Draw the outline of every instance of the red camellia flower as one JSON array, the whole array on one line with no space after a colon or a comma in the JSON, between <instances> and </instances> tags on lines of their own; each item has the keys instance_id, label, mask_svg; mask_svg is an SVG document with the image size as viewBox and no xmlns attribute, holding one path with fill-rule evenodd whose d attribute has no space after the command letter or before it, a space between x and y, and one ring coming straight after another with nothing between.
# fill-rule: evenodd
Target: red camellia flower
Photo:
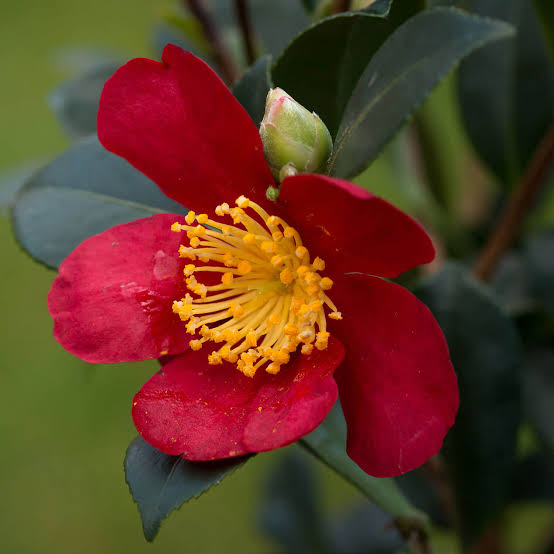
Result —
<instances>
[{"instance_id":1,"label":"red camellia flower","mask_svg":"<svg viewBox=\"0 0 554 554\"><path fill-rule=\"evenodd\" d=\"M299 439L319 425L340 395L348 429L347 452L360 467L373 476L394 476L417 467L437 452L458 408L457 383L442 332L427 308L405 289L386 280L435 257L429 237L418 223L391 205L348 182L310 173L285 178L276 202L269 201L264 194L275 183L264 159L260 135L248 115L206 63L174 46L165 47L162 63L136 58L120 68L104 87L98 115L98 138L107 149L119 155L156 182L165 194L192 210L185 215L160 214L112 228L81 243L62 264L48 297L56 339L69 351L86 361L102 363L160 358L163 366L134 397L132 412L135 426L146 441L161 451L195 461L219 459L278 448Z\"/></svg>"}]
</instances>

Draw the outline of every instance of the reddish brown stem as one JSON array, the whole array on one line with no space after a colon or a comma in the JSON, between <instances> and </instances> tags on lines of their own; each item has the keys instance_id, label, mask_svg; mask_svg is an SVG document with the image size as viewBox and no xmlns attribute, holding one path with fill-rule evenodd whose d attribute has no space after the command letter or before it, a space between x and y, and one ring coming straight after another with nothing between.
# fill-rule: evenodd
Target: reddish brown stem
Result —
<instances>
[{"instance_id":1,"label":"reddish brown stem","mask_svg":"<svg viewBox=\"0 0 554 554\"><path fill-rule=\"evenodd\" d=\"M185 4L196 18L202 27L204 34L212 49L214 57L221 74L223 80L229 85L233 84L236 81L238 74L234 63L220 36L219 30L210 12L205 4L202 0L185 0Z\"/></svg>"},{"instance_id":2,"label":"reddish brown stem","mask_svg":"<svg viewBox=\"0 0 554 554\"><path fill-rule=\"evenodd\" d=\"M256 55L253 37L253 31L251 23L247 0L235 0L235 7L241 30L245 50L248 63L249 66L255 61Z\"/></svg>"},{"instance_id":3,"label":"reddish brown stem","mask_svg":"<svg viewBox=\"0 0 554 554\"><path fill-rule=\"evenodd\" d=\"M497 225L477 259L473 270L476 277L484 282L489 280L502 256L511 246L519 234L525 216L532 205L541 186L548 174L554 159L554 125L552 125L543 139L532 158L523 177L514 190Z\"/></svg>"},{"instance_id":4,"label":"reddish brown stem","mask_svg":"<svg viewBox=\"0 0 554 554\"><path fill-rule=\"evenodd\" d=\"M333 13L339 13L344 12L349 10L350 6L350 0L334 0L333 5Z\"/></svg>"}]
</instances>

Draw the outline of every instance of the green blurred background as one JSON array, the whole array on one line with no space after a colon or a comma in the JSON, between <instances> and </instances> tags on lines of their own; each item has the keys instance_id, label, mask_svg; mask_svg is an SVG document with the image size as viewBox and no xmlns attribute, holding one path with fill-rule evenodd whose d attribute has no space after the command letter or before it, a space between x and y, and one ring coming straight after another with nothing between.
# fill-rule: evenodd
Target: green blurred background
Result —
<instances>
[{"instance_id":1,"label":"green blurred background","mask_svg":"<svg viewBox=\"0 0 554 554\"><path fill-rule=\"evenodd\" d=\"M55 273L33 262L14 242L6 212L0 216L0 254L1 310L0 381L4 395L0 410L0 432L4 443L0 460L0 487L3 507L0 521L1 551L7 553L77 553L170 552L219 553L275 552L278 548L261 535L257 522L264 478L281 457L282 452L259 455L217 487L183 507L166 521L153 545L147 544L142 535L139 514L125 484L122 464L126 447L136 434L130 415L131 398L144 381L158 368L155 362L114 366L91 366L66 353L52 338L52 324L46 308L46 296ZM150 45L153 24L166 4L157 0L48 0L0 1L0 51L2 72L0 79L0 173L33 160L47 160L65 148L69 143L47 105L47 96L53 87L67 78L63 61L70 49L103 49L128 58L140 55L155 56ZM325 508L332 512L359 501L360 494L315 462L313 466L323 480Z\"/></svg>"}]
</instances>

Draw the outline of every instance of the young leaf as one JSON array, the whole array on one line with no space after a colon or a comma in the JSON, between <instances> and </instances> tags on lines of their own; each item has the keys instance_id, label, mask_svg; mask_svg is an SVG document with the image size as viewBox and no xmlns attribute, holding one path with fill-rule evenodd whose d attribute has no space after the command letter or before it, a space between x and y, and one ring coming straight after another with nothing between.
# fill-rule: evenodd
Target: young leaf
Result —
<instances>
[{"instance_id":1,"label":"young leaf","mask_svg":"<svg viewBox=\"0 0 554 554\"><path fill-rule=\"evenodd\" d=\"M233 86L232 91L234 95L250 115L255 125L258 126L264 117L266 96L271 87L271 83L269 74L270 56L264 56L256 61L245 73L237 83Z\"/></svg>"},{"instance_id":2,"label":"young leaf","mask_svg":"<svg viewBox=\"0 0 554 554\"><path fill-rule=\"evenodd\" d=\"M96 137L89 137L78 142L29 179L18 195L12 214L15 235L24 249L37 260L50 267L56 268L70 252L82 241L115 225L160 213L183 213L183 207L166 197L154 183L121 158L108 152L101 146Z\"/></svg>"},{"instance_id":3,"label":"young leaf","mask_svg":"<svg viewBox=\"0 0 554 554\"><path fill-rule=\"evenodd\" d=\"M368 475L355 464L348 456L346 452L346 425L340 404L338 401L337 403L320 426L313 432L301 439L301 443L314 455L359 489L367 498L388 512L397 517L403 518L407 521L413 521L414 525L421 528L426 525L427 518L425 514L413 507L402 493L393 479L377 478Z\"/></svg>"},{"instance_id":4,"label":"young leaf","mask_svg":"<svg viewBox=\"0 0 554 554\"><path fill-rule=\"evenodd\" d=\"M137 505L141 516L144 535L149 542L155 538L164 519L173 511L192 498L197 498L211 487L218 484L228 475L246 462L246 457L213 462L189 462L178 456L170 456L155 449L138 436L132 441L127 450L124 463L126 480L133 498Z\"/></svg>"},{"instance_id":5,"label":"young leaf","mask_svg":"<svg viewBox=\"0 0 554 554\"><path fill-rule=\"evenodd\" d=\"M396 30L377 52L362 74L345 109L335 141L335 148L329 162L328 173L341 177L351 177L361 172L376 157L402 124L427 96L430 92L461 59L476 49L490 42L508 37L513 33L512 27L505 23L468 15L458 10L450 8L437 8L416 15Z\"/></svg>"},{"instance_id":6,"label":"young leaf","mask_svg":"<svg viewBox=\"0 0 554 554\"><path fill-rule=\"evenodd\" d=\"M387 37L406 19L415 13L421 7L419 1L409 0L397 0L391 9L391 0L379 0L363 12L348 12L327 18L311 26L293 40L276 61L272 70L272 76L275 83L289 93L299 102L318 114L334 136L338 127L342 113L355 85L368 62Z\"/></svg>"},{"instance_id":7,"label":"young leaf","mask_svg":"<svg viewBox=\"0 0 554 554\"><path fill-rule=\"evenodd\" d=\"M490 293L461 266L449 264L438 274L429 279L416 291L420 299L429 306L444 332L450 349L451 358L458 376L460 392L460 409L454 426L447 437L443 451L452 476L461 524L462 536L466 544L473 543L498 513L509 496L513 471L515 467L517 431L521 417L519 372L521 363L520 342L514 324L503 312Z\"/></svg>"},{"instance_id":8,"label":"young leaf","mask_svg":"<svg viewBox=\"0 0 554 554\"><path fill-rule=\"evenodd\" d=\"M89 135L96 131L96 118L99 100L104 84L122 63L117 61L108 61L94 66L88 69L82 74L59 86L50 93L49 104L57 116L64 130L70 138L75 139Z\"/></svg>"},{"instance_id":9,"label":"young leaf","mask_svg":"<svg viewBox=\"0 0 554 554\"><path fill-rule=\"evenodd\" d=\"M459 76L459 94L462 117L468 133L478 153L504 186L508 187L518 180L552 120L554 108L554 70L533 4L533 0L469 0L467 7L478 14L506 21L514 25L517 32L511 40L488 46L473 54L461 64Z\"/></svg>"}]
</instances>

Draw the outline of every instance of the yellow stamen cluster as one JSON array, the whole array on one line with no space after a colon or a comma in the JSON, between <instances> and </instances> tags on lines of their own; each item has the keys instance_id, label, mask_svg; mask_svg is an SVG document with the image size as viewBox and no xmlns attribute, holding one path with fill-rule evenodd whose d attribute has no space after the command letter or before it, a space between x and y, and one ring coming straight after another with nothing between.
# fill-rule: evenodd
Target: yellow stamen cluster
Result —
<instances>
[{"instance_id":1,"label":"yellow stamen cluster","mask_svg":"<svg viewBox=\"0 0 554 554\"><path fill-rule=\"evenodd\" d=\"M173 303L173 310L186 324L186 332L198 336L189 343L192 350L200 350L207 341L225 344L217 350L212 351L208 358L210 364L221 364L224 360L233 363L247 376L252 377L261 366L269 373L276 374L300 345L302 354L310 355L314 349L323 350L327 348L329 335L326 329L325 305L330 311L327 316L335 320L343 318L326 293L333 285L332 280L319 274L325 267L325 263L319 256L312 260L297 231L279 217L269 215L257 204L242 196L236 200L236 207L231 207L226 203L216 206L216 216L231 216L234 225L227 225L190 211L185 218L186 226L175 222L170 229L176 232L186 232L190 246L181 245L179 252L181 257L194 261L199 260L201 264L187 263L183 269L186 284L191 294ZM195 276L202 272L222 275L208 285L199 282ZM252 210L255 214L247 215L246 209Z\"/></svg>"}]
</instances>

